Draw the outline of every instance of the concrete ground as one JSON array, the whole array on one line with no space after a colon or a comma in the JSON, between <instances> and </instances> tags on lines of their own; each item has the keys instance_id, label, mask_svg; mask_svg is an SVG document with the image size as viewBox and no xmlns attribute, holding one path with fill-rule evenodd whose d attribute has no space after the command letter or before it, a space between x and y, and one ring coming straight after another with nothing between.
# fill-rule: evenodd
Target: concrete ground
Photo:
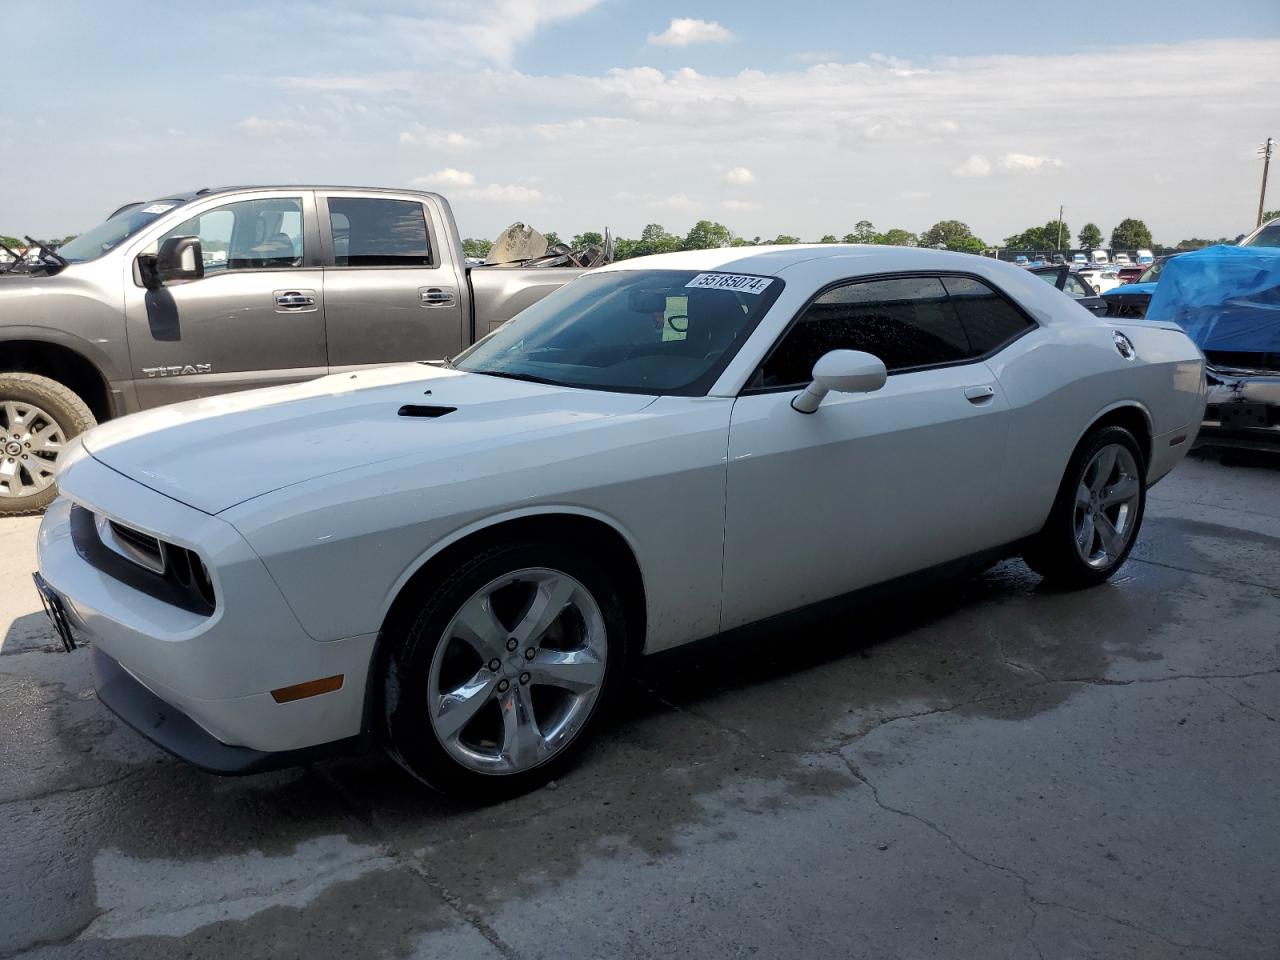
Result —
<instances>
[{"instance_id":1,"label":"concrete ground","mask_svg":"<svg viewBox=\"0 0 1280 960\"><path fill-rule=\"evenodd\" d=\"M94 702L84 651L57 653L29 582L35 521L0 521L0 957L688 957L1275 958L1280 948L1280 462L1257 459L1227 466L1210 457L1191 459L1153 491L1137 551L1112 584L1079 594L1046 593L1021 563L1005 563L981 577L744 642L681 652L648 664L619 723L560 784L489 809L460 809L425 792L381 759L338 762L234 781L205 776L151 748Z\"/></svg>"}]
</instances>

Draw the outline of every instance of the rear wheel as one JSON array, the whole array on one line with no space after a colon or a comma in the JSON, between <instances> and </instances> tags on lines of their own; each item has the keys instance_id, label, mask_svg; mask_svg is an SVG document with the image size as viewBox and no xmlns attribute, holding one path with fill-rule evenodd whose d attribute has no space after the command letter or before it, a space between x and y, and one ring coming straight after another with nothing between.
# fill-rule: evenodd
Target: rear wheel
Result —
<instances>
[{"instance_id":1,"label":"rear wheel","mask_svg":"<svg viewBox=\"0 0 1280 960\"><path fill-rule=\"evenodd\" d=\"M1108 426L1094 432L1078 448L1069 465L1048 521L1024 553L1024 559L1036 572L1055 585L1070 588L1086 587L1105 581L1123 564L1134 544L1144 514L1146 489L1144 456L1132 434L1122 427Z\"/></svg>"},{"instance_id":2,"label":"rear wheel","mask_svg":"<svg viewBox=\"0 0 1280 960\"><path fill-rule=\"evenodd\" d=\"M96 424L93 414L79 396L62 384L45 377L24 373L0 373L0 516L16 516L39 513L56 497L54 475L57 459L69 440Z\"/></svg>"},{"instance_id":3,"label":"rear wheel","mask_svg":"<svg viewBox=\"0 0 1280 960\"><path fill-rule=\"evenodd\" d=\"M548 543L509 543L489 550L464 564L425 599L410 629L400 638L392 638L383 684L388 752L414 776L440 791L481 801L496 800L532 789L559 775L572 764L613 701L623 670L627 631L621 602L606 570L570 548Z\"/></svg>"}]
</instances>

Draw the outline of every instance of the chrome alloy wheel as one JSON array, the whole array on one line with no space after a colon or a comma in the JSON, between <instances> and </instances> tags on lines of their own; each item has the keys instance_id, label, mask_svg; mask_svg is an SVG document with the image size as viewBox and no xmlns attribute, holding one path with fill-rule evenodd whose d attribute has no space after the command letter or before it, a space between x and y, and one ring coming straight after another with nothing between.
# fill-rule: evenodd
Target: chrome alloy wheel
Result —
<instances>
[{"instance_id":1,"label":"chrome alloy wheel","mask_svg":"<svg viewBox=\"0 0 1280 960\"><path fill-rule=\"evenodd\" d=\"M53 483L56 460L66 441L63 429L48 413L39 407L22 401L8 400L0 404L0 497L11 498L27 497L43 491Z\"/></svg>"},{"instance_id":2,"label":"chrome alloy wheel","mask_svg":"<svg viewBox=\"0 0 1280 960\"><path fill-rule=\"evenodd\" d=\"M605 622L597 602L579 581L560 571L544 568L524 568L499 577L475 592L455 614L434 652L429 672L430 720L434 733L449 754L466 768L483 773L514 774L537 767L568 745L590 717L605 678L608 647Z\"/></svg>"},{"instance_id":3,"label":"chrome alloy wheel","mask_svg":"<svg viewBox=\"0 0 1280 960\"><path fill-rule=\"evenodd\" d=\"M1133 536L1141 494L1141 481L1138 466L1130 450L1119 444L1108 444L1097 451L1085 468L1077 490L1074 514L1075 545L1079 556L1089 567L1099 570L1108 568L1123 554Z\"/></svg>"}]
</instances>

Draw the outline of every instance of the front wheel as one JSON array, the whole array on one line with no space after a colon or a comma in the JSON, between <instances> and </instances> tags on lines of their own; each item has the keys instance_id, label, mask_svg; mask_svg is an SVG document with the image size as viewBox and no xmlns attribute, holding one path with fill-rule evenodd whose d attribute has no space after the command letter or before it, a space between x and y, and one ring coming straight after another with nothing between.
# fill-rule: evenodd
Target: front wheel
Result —
<instances>
[{"instance_id":1,"label":"front wheel","mask_svg":"<svg viewBox=\"0 0 1280 960\"><path fill-rule=\"evenodd\" d=\"M439 791L485 802L530 790L556 777L573 763L615 698L625 664L626 624L623 608L607 571L575 549L550 543L510 543L497 546L464 563L426 597L413 624L402 637L391 637L384 678L385 730L389 754L411 774Z\"/></svg>"},{"instance_id":2,"label":"front wheel","mask_svg":"<svg viewBox=\"0 0 1280 960\"><path fill-rule=\"evenodd\" d=\"M1123 564L1134 544L1144 514L1146 490L1144 456L1132 433L1117 425L1096 430L1083 441L1070 462L1048 521L1023 554L1027 563L1048 582L1066 588L1088 587L1105 581Z\"/></svg>"},{"instance_id":3,"label":"front wheel","mask_svg":"<svg viewBox=\"0 0 1280 960\"><path fill-rule=\"evenodd\" d=\"M56 461L69 440L95 425L95 418L83 400L65 385L46 377L25 373L2 373L0 377L0 516L19 516L39 513L57 496L54 480Z\"/></svg>"}]
</instances>

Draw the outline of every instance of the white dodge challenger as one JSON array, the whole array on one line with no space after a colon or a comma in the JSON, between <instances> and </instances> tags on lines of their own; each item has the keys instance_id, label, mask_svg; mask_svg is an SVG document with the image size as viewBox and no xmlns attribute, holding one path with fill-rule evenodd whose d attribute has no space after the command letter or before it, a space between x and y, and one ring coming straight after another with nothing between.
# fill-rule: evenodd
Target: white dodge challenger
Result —
<instances>
[{"instance_id":1,"label":"white dodge challenger","mask_svg":"<svg viewBox=\"0 0 1280 960\"><path fill-rule=\"evenodd\" d=\"M1037 277L983 257L907 248L791 246L690 252L627 261L583 275L444 365L403 364L172 406L107 423L73 441L60 456L60 494L39 529L39 588L61 633L89 639L99 698L126 722L171 752L213 772L245 773L378 744L416 777L443 790L487 799L527 789L563 772L616 698L632 655L652 653L923 571L1021 555L1039 574L1068 588L1100 583L1124 563L1140 527L1147 491L1193 444L1206 400L1202 353L1175 325L1097 318Z\"/></svg>"}]
</instances>

